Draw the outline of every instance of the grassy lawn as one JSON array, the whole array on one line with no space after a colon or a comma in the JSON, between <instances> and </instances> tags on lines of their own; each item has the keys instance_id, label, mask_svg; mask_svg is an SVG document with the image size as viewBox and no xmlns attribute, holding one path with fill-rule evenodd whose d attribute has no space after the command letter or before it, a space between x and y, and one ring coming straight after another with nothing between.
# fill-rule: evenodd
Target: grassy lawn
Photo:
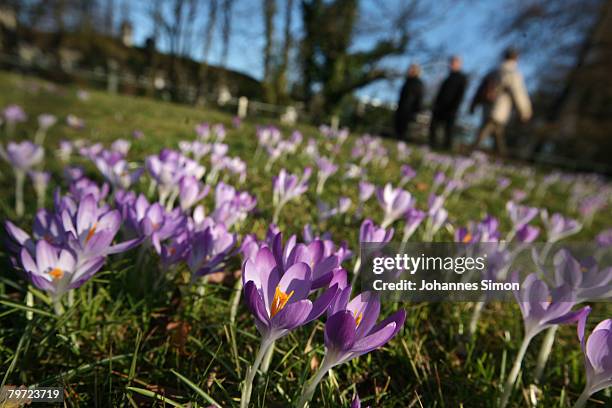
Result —
<instances>
[{"instance_id":1,"label":"grassy lawn","mask_svg":"<svg viewBox=\"0 0 612 408\"><path fill-rule=\"evenodd\" d=\"M250 314L242 303L234 326L228 320L235 278L240 268L240 257L235 256L224 276L192 283L186 267L155 285L158 259L150 255L143 273L135 268L138 249L111 257L99 273L75 293L74 304L60 317L55 316L45 294L36 291L33 320L27 320L23 305L28 283L13 270L3 247L0 280L0 377L8 384L62 385L68 390L67 406L97 407L120 406L164 406L165 401L151 397L153 392L177 403L207 406L213 400L224 406L238 406L241 381L256 352L260 339ZM312 407L348 407L356 389L366 407L490 407L499 396L499 388L518 349L523 328L517 305L509 303L488 304L474 339L464 335L473 309L471 303L404 303L408 318L401 333L384 347L336 368L318 389ZM240 156L247 164L247 180L239 188L257 197L257 210L237 229L240 236L253 232L262 238L272 218L272 178L283 167L297 174L313 161L301 151L276 163L266 172L267 154L257 151L256 127L271 124L279 126L287 138L294 129L250 116L239 128L232 128L232 115L211 109L190 107L146 99L91 91L85 102L77 97L77 87L52 84L28 77L0 72L0 108L12 103L22 106L29 116L28 122L18 126L13 139L28 139L36 129L36 115L51 112L60 119L47 136L45 168L53 174L46 205L51 205L55 188L68 189L56 151L60 139L83 139L108 145L119 137L132 141L129 161L142 162L146 156L166 147L176 149L180 140L194 140L194 126L202 121L225 124L230 156ZM255 407L288 407L323 357L323 323L321 318L280 340L268 374L257 379L252 401ZM569 407L584 386L584 369L575 326L561 327L542 384L533 389L541 407ZM536 176L526 176L505 166L497 173L513 180L510 188L495 194L495 178L452 197L447 203L450 225L463 226L490 213L499 218L502 232L511 227L504 208L514 189L541 183L545 170L536 169ZM350 214L319 222L313 177L307 194L284 208L278 225L285 236L299 234L308 222L319 232L329 231L336 242L346 240L354 251L358 251L358 232L362 219ZM14 183L8 163L0 162L0 219L10 219L28 231L37 205L29 182L26 186L26 216L17 220L14 211ZM409 162L418 174L406 187L416 199L418 207L425 210L435 168L416 149ZM578 218L576 209L568 208L569 190L558 182L543 195L529 194L524 203ZM395 141L383 140L390 153L387 167L367 166L368 180L379 186L388 182L399 183L401 163L395 157ZM357 203L357 181L343 179L344 167L328 180L322 199L330 203L345 195ZM512 406L527 406L529 383L543 334L535 339L527 354L519 389L514 392ZM585 242L612 225L610 209L601 212L572 240ZM303 149L312 136L324 151L326 142L315 127L297 126L304 135ZM351 135L338 155L337 164L352 162L351 149L357 137ZM89 160L73 156L72 163L83 166L89 177L101 182L101 177ZM610 317L610 304L595 304L590 323ZM369 200L363 212L379 223L383 217L376 200ZM84 130L73 130L64 123L69 113L85 120ZM594 406L610 406L612 399L601 392L592 399ZM450 226L435 237L439 241L452 241L454 233ZM394 305L383 303L383 316L394 312ZM135 189L146 193L149 184L143 180ZM145 133L140 141L131 136L135 129ZM211 209L213 197L205 198L205 206ZM235 185L235 178L223 176Z\"/></svg>"}]
</instances>

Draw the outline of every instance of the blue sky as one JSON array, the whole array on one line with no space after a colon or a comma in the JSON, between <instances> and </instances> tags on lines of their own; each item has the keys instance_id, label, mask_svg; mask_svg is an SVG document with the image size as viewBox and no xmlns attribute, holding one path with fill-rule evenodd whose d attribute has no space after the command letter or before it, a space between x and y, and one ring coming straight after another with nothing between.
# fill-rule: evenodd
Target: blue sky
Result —
<instances>
[{"instance_id":1,"label":"blue sky","mask_svg":"<svg viewBox=\"0 0 612 408\"><path fill-rule=\"evenodd\" d=\"M429 26L423 27L420 39L426 46L440 51L432 62L418 52L409 51L407 56L390 59L384 63L394 70L403 71L412 60L424 64L424 77L428 86L428 92L431 96L446 73L446 60L450 54L460 54L464 61L464 70L470 75L472 88L476 85L478 78L496 64L502 50L506 45L492 31L491 17L500 12L498 2L483 0L468 0L453 3L452 8L444 0L427 2L427 7L435 7L431 11L434 17ZM247 73L257 78L262 77L263 20L260 1L238 1L235 10L230 51L227 64L229 68ZM394 102L401 85L399 81L383 81L361 89L358 93L361 97L374 98L387 102ZM144 16L145 11L132 8L130 17L134 22L135 34L135 42L140 45L147 36L151 35L153 28L149 19ZM363 0L361 17L375 19L381 2L392 10L395 4L404 0ZM213 64L220 64L220 35L217 29L209 60ZM277 30L281 30L285 2L281 0L279 4ZM526 61L522 61L522 66L528 78L536 66ZM299 7L295 7L293 18L298 35L300 30L299 24L300 20ZM202 59L201 42L194 41L194 57ZM354 48L366 47L371 39L359 39L355 43ZM203 27L203 21L195 21L194 27ZM167 47L162 42L159 46L163 49ZM534 84L528 79L528 86Z\"/></svg>"}]
</instances>

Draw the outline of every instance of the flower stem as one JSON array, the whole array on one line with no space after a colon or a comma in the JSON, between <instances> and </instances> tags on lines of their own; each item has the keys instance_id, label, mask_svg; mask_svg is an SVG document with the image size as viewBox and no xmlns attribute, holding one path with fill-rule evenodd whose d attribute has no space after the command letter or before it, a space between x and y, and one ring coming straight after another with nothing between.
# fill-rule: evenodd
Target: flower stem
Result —
<instances>
[{"instance_id":1,"label":"flower stem","mask_svg":"<svg viewBox=\"0 0 612 408\"><path fill-rule=\"evenodd\" d=\"M26 295L26 299L25 297L27 307L32 308L34 307L34 298L32 293L30 289L30 285L28 285L28 289ZM33 319L33 312L31 311L27 311L26 314L26 319L30 321Z\"/></svg>"},{"instance_id":2,"label":"flower stem","mask_svg":"<svg viewBox=\"0 0 612 408\"><path fill-rule=\"evenodd\" d=\"M232 350L236 360L237 370L240 371L239 364L238 352L236 340L236 327L235 323L242 292L243 285L242 278L238 278L234 287L234 293L232 294L230 306L230 333L232 336L231 342Z\"/></svg>"},{"instance_id":3,"label":"flower stem","mask_svg":"<svg viewBox=\"0 0 612 408\"><path fill-rule=\"evenodd\" d=\"M272 342L266 354L265 355L261 365L261 372L264 374L268 372L274 354L275 348L275 342Z\"/></svg>"},{"instance_id":4,"label":"flower stem","mask_svg":"<svg viewBox=\"0 0 612 408\"><path fill-rule=\"evenodd\" d=\"M15 210L17 217L23 216L24 210L23 193L25 177L25 172L21 170L15 170L15 179L16 183L15 188Z\"/></svg>"},{"instance_id":5,"label":"flower stem","mask_svg":"<svg viewBox=\"0 0 612 408\"><path fill-rule=\"evenodd\" d=\"M42 146L44 142L46 136L46 132L41 129L38 129L35 134L35 144L37 144Z\"/></svg>"},{"instance_id":6,"label":"flower stem","mask_svg":"<svg viewBox=\"0 0 612 408\"><path fill-rule=\"evenodd\" d=\"M469 335L472 336L475 334L479 320L485 305L485 301L480 301L475 303L470 322L468 330L469 331Z\"/></svg>"},{"instance_id":7,"label":"flower stem","mask_svg":"<svg viewBox=\"0 0 612 408\"><path fill-rule=\"evenodd\" d=\"M307 403L310 402L318 385L322 379L332 367L332 365L326 363L325 358L320 367L316 373L305 383L298 403L295 407L302 408L306 407Z\"/></svg>"},{"instance_id":8,"label":"flower stem","mask_svg":"<svg viewBox=\"0 0 612 408\"><path fill-rule=\"evenodd\" d=\"M573 408L581 408L585 406L590 396L590 394L587 387L586 389L586 386L584 390L574 404Z\"/></svg>"},{"instance_id":9,"label":"flower stem","mask_svg":"<svg viewBox=\"0 0 612 408\"><path fill-rule=\"evenodd\" d=\"M535 383L539 383L541 379L545 366L549 358L553 345L558 327L558 325L555 325L547 330L546 335L541 346L539 354L537 360L534 378Z\"/></svg>"},{"instance_id":10,"label":"flower stem","mask_svg":"<svg viewBox=\"0 0 612 408\"><path fill-rule=\"evenodd\" d=\"M284 204L283 203L279 203L276 207L275 205L273 216L273 222L274 224L278 224L278 218L279 220L280 213Z\"/></svg>"},{"instance_id":11,"label":"flower stem","mask_svg":"<svg viewBox=\"0 0 612 408\"><path fill-rule=\"evenodd\" d=\"M519 373L522 363L522 361L533 336L525 335L509 375L506 380L501 400L500 401L500 408L504 408L507 404L513 389Z\"/></svg>"},{"instance_id":12,"label":"flower stem","mask_svg":"<svg viewBox=\"0 0 612 408\"><path fill-rule=\"evenodd\" d=\"M254 361L253 365L247 370L245 379L242 388L242 393L240 407L243 408L247 408L249 404L251 396L253 383L254 378L257 372L262 360L268 349L271 345L273 341L262 339L259 349Z\"/></svg>"},{"instance_id":13,"label":"flower stem","mask_svg":"<svg viewBox=\"0 0 612 408\"><path fill-rule=\"evenodd\" d=\"M61 302L61 299L58 297L54 297L52 302L54 310L57 316L62 316L65 310Z\"/></svg>"}]
</instances>

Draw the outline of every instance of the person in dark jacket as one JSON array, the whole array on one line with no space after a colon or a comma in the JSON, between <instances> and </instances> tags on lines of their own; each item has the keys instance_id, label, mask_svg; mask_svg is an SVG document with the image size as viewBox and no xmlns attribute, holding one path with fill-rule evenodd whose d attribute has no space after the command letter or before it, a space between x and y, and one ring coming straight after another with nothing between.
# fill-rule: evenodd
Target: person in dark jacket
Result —
<instances>
[{"instance_id":1,"label":"person in dark jacket","mask_svg":"<svg viewBox=\"0 0 612 408\"><path fill-rule=\"evenodd\" d=\"M395 116L395 130L397 139L408 140L410 136L409 125L415 121L417 113L422 110L422 103L424 91L424 86L422 81L419 77L421 71L420 66L416 64L412 64L409 68L406 80L401 90L398 104Z\"/></svg>"},{"instance_id":2,"label":"person in dark jacket","mask_svg":"<svg viewBox=\"0 0 612 408\"><path fill-rule=\"evenodd\" d=\"M467 78L465 74L461 72L462 60L457 56L452 56L449 62L450 73L441 85L434 103L430 127L429 140L430 147L435 148L437 145L437 134L440 127L444 127L444 149L451 149L452 145L453 133L456 116L467 87Z\"/></svg>"}]
</instances>

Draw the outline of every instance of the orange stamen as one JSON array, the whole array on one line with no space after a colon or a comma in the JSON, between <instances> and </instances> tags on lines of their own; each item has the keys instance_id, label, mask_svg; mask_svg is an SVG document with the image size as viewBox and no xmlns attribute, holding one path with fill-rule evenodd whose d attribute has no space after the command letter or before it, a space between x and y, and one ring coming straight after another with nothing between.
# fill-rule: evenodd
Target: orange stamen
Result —
<instances>
[{"instance_id":1,"label":"orange stamen","mask_svg":"<svg viewBox=\"0 0 612 408\"><path fill-rule=\"evenodd\" d=\"M274 297L272 301L271 308L271 317L273 317L285 307L287 303L294 293L294 290L287 294L281 291L279 286L277 286L275 292Z\"/></svg>"},{"instance_id":2,"label":"orange stamen","mask_svg":"<svg viewBox=\"0 0 612 408\"><path fill-rule=\"evenodd\" d=\"M53 268L49 273L50 276L55 280L59 280L63 277L64 273L61 268Z\"/></svg>"},{"instance_id":3,"label":"orange stamen","mask_svg":"<svg viewBox=\"0 0 612 408\"><path fill-rule=\"evenodd\" d=\"M359 326L362 320L363 316L363 311L361 314L360 312L358 316L357 314L355 321L356 319L356 327L360 327Z\"/></svg>"},{"instance_id":4,"label":"orange stamen","mask_svg":"<svg viewBox=\"0 0 612 408\"><path fill-rule=\"evenodd\" d=\"M97 223L93 223L95 224L91 227L85 240L85 243L88 243L91 238L92 238L96 231L97 225Z\"/></svg>"},{"instance_id":5,"label":"orange stamen","mask_svg":"<svg viewBox=\"0 0 612 408\"><path fill-rule=\"evenodd\" d=\"M471 242L472 238L472 236L469 232L463 237L462 241L463 243L467 243Z\"/></svg>"}]
</instances>

